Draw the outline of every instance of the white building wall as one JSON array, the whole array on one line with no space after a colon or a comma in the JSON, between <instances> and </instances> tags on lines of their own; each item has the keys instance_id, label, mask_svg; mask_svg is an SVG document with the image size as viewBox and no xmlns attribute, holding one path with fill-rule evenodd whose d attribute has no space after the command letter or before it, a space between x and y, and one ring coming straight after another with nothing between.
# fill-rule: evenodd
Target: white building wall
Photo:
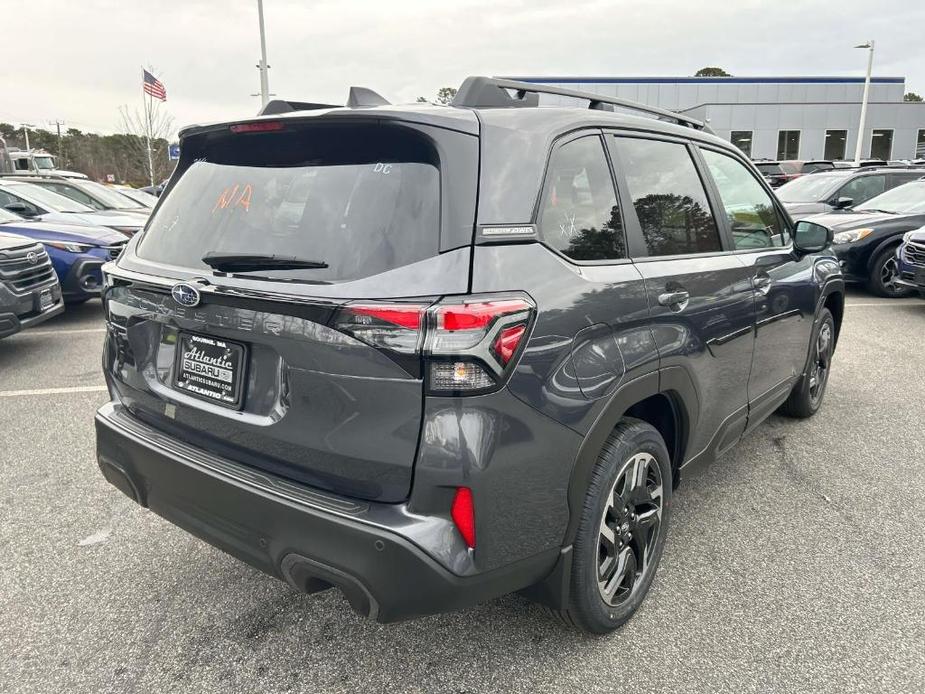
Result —
<instances>
[{"instance_id":1,"label":"white building wall","mask_svg":"<svg viewBox=\"0 0 925 694\"><path fill-rule=\"evenodd\" d=\"M752 158L777 158L778 133L782 130L797 130L801 131L799 159L823 158L826 130L848 130L845 157L853 160L863 89L863 79L838 77L818 78L756 78L750 81L743 78L586 78L516 78L626 99L677 111L684 110L694 117L705 120L719 136L729 139L732 130L752 131ZM903 103L905 84L902 78L874 78L871 88L863 157L869 157L872 129L894 129L892 158L911 158L916 156L916 146L919 130L925 130L925 104ZM541 105L572 104L572 99L542 94Z\"/></svg>"}]
</instances>

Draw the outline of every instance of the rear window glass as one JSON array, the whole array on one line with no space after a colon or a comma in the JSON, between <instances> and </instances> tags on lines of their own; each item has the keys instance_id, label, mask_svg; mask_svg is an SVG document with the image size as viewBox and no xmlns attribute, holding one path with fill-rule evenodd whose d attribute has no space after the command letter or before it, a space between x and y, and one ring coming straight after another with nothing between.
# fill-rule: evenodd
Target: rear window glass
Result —
<instances>
[{"instance_id":1,"label":"rear window glass","mask_svg":"<svg viewBox=\"0 0 925 694\"><path fill-rule=\"evenodd\" d=\"M440 171L431 144L422 136L404 128L384 126L306 128L285 132L212 135L174 185L152 219L138 249L139 257L180 267L209 268L201 259L206 253L267 254L325 262L327 269L261 270L252 275L334 282L367 277L428 258L438 254L440 225Z\"/></svg>"}]
</instances>

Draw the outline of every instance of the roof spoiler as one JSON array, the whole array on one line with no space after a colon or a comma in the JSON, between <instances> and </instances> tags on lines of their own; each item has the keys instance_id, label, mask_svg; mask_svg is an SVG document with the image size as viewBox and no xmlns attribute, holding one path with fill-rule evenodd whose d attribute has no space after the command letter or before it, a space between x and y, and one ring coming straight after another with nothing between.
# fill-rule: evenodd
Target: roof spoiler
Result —
<instances>
[{"instance_id":1,"label":"roof spoiler","mask_svg":"<svg viewBox=\"0 0 925 694\"><path fill-rule=\"evenodd\" d=\"M274 115L292 112L336 108L342 108L340 104L331 104L282 100L271 100L258 112L257 116ZM363 87L350 86L346 107L351 108L365 108L391 104L386 99L373 90Z\"/></svg>"},{"instance_id":2,"label":"roof spoiler","mask_svg":"<svg viewBox=\"0 0 925 694\"><path fill-rule=\"evenodd\" d=\"M534 107L538 105L539 94L548 94L580 99L589 101L589 108L593 110L614 111L615 107L643 113L699 130L706 129L703 122L676 112L628 100L565 88L506 79L478 76L472 76L465 79L451 104L458 107L482 108Z\"/></svg>"}]
</instances>

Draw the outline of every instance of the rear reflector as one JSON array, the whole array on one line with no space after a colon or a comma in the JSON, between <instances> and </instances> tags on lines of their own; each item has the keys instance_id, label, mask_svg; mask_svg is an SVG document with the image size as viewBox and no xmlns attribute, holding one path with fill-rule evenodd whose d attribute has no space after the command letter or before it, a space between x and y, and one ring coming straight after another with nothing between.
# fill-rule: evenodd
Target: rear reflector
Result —
<instances>
[{"instance_id":1,"label":"rear reflector","mask_svg":"<svg viewBox=\"0 0 925 694\"><path fill-rule=\"evenodd\" d=\"M284 124L280 121L260 121L258 122L246 123L231 125L230 130L234 133L245 133L262 132L279 131L284 129Z\"/></svg>"},{"instance_id":2,"label":"rear reflector","mask_svg":"<svg viewBox=\"0 0 925 694\"><path fill-rule=\"evenodd\" d=\"M458 487L452 503L451 514L452 520L469 548L475 548L475 524L473 499L471 489L464 487Z\"/></svg>"}]
</instances>

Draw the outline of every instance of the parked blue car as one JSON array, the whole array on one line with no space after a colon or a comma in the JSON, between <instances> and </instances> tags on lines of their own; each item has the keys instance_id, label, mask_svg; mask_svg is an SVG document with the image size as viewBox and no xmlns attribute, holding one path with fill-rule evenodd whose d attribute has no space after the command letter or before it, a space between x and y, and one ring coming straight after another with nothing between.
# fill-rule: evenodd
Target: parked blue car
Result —
<instances>
[{"instance_id":1,"label":"parked blue car","mask_svg":"<svg viewBox=\"0 0 925 694\"><path fill-rule=\"evenodd\" d=\"M920 229L907 232L903 237L903 242L897 251L898 283L918 289L921 296L925 299L925 227Z\"/></svg>"},{"instance_id":2,"label":"parked blue car","mask_svg":"<svg viewBox=\"0 0 925 694\"><path fill-rule=\"evenodd\" d=\"M100 294L102 283L101 268L103 264L117 257L127 241L125 235L108 228L83 225L76 225L29 220L7 210L0 209L0 231L27 237L43 244L60 282L65 303L81 303Z\"/></svg>"}]
</instances>

